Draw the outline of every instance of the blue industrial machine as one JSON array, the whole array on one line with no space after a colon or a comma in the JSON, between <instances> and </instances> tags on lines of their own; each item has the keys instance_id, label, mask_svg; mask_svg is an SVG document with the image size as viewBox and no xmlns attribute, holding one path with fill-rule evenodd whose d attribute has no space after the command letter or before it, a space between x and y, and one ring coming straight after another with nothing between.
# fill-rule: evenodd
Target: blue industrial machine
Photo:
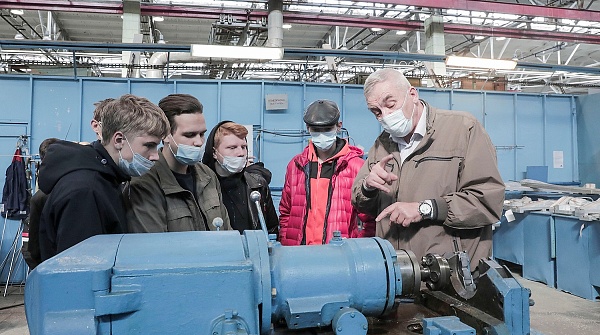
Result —
<instances>
[{"instance_id":1,"label":"blue industrial machine","mask_svg":"<svg viewBox=\"0 0 600 335\"><path fill-rule=\"evenodd\" d=\"M415 334L529 334L529 291L519 285L509 272L492 261L479 263L480 276L476 282L470 275L469 265L462 252L446 256L429 255L418 261L410 251L396 251L388 241L378 238L350 239L333 238L329 245L286 247L266 238L262 231L247 231L242 235L235 231L146 234L103 235L90 238L38 266L28 277L25 294L26 314L31 334L202 334L217 335L282 334ZM421 290L423 281L428 287Z\"/></svg>"}]
</instances>

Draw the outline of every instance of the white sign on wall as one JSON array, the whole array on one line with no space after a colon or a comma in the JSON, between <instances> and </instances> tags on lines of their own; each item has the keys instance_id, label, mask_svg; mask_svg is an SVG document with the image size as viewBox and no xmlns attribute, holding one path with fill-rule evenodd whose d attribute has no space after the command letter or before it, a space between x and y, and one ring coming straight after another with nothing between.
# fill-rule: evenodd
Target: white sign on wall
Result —
<instances>
[{"instance_id":1,"label":"white sign on wall","mask_svg":"<svg viewBox=\"0 0 600 335\"><path fill-rule=\"evenodd\" d=\"M265 94L266 106L266 110L283 110L288 109L288 95L286 94L267 94L266 96Z\"/></svg>"}]
</instances>

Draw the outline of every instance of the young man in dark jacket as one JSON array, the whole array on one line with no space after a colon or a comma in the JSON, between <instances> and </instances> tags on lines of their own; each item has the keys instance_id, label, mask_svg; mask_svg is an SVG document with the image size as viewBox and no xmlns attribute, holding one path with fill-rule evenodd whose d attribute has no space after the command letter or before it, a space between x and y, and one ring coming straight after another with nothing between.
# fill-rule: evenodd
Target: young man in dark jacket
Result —
<instances>
[{"instance_id":1,"label":"young man in dark jacket","mask_svg":"<svg viewBox=\"0 0 600 335\"><path fill-rule=\"evenodd\" d=\"M40 225L40 249L43 261L76 244L94 235L126 232L126 218L120 188L121 183L129 181L131 176L144 175L158 158L157 146L168 133L168 122L161 110L146 99L127 94L105 105L106 110L100 121L102 134L102 142L97 141L89 145L60 141L51 145L40 168L39 179L39 187L48 197L41 216Z\"/></svg>"},{"instance_id":2,"label":"young man in dark jacket","mask_svg":"<svg viewBox=\"0 0 600 335\"><path fill-rule=\"evenodd\" d=\"M279 231L279 222L268 185L271 179L271 172L261 163L257 163L247 166L248 160L248 150L246 137L249 131L243 126L230 121L223 121L212 130L207 140L207 147L202 161L216 173L219 179L224 203L228 211L232 228L237 230L241 233L245 230L261 229L257 207L250 197L251 191L257 191L261 193L260 205L268 232L277 235Z\"/></svg>"},{"instance_id":3,"label":"young man in dark jacket","mask_svg":"<svg viewBox=\"0 0 600 335\"><path fill-rule=\"evenodd\" d=\"M40 218L45 204L48 197L45 193L40 190L37 190L30 200L29 230L28 231L29 240L27 243L27 250L23 252L24 258L31 271L42 262L40 251L39 238L39 234ZM39 152L40 160L43 161L46 153L50 145L59 141L57 138L50 138L43 140L39 147Z\"/></svg>"},{"instance_id":4,"label":"young man in dark jacket","mask_svg":"<svg viewBox=\"0 0 600 335\"><path fill-rule=\"evenodd\" d=\"M188 94L172 94L160 100L159 105L168 119L171 129L170 134L163 140L164 146L159 153L159 160L146 176L134 179L124 191L127 203L127 214L129 231L138 233L196 231L217 231L217 222L221 223L220 230L230 230L228 213L221 199L219 182L213 171L200 162L204 151L205 134L207 130L202 104L194 97Z\"/></svg>"}]
</instances>

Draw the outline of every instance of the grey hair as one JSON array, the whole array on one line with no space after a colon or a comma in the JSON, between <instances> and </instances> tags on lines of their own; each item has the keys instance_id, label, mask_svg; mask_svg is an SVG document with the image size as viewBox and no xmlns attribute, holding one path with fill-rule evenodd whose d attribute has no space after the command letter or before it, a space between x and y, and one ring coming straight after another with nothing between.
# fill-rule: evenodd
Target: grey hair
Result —
<instances>
[{"instance_id":1,"label":"grey hair","mask_svg":"<svg viewBox=\"0 0 600 335\"><path fill-rule=\"evenodd\" d=\"M364 84L364 93L365 97L369 96L374 86L379 83L389 81L396 83L400 89L404 88L408 89L411 85L410 83L402 73L394 69L390 68L383 68L385 69L380 69L374 72L368 76Z\"/></svg>"}]
</instances>

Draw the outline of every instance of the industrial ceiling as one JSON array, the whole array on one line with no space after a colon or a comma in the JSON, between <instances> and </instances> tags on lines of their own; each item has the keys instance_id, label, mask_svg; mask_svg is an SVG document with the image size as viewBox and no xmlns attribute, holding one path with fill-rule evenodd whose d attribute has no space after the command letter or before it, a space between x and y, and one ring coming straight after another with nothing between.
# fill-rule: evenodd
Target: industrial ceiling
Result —
<instances>
[{"instance_id":1,"label":"industrial ceiling","mask_svg":"<svg viewBox=\"0 0 600 335\"><path fill-rule=\"evenodd\" d=\"M369 1L283 0L283 49L288 50L296 48L310 48L321 53L296 55L287 52L283 60L259 63L207 61L199 62L168 62L165 75L174 78L267 79L303 81L360 83L368 73L383 66L395 66L423 85L476 89L498 89L529 92L582 94L596 91L600 85L600 4L594 0L519 0L509 1L443 0L391 0ZM82 43L121 44L123 33L123 14L131 0L120 1L0 0L2 21L0 25L0 69L5 73L68 75L121 76L124 65L120 53L55 48L18 48L1 42L18 41L69 41ZM172 45L213 44L261 46L267 42L268 1L142 0L140 6L142 43ZM426 46L425 21L434 17L442 20L445 54L487 58L516 60L518 65L514 70L477 70L447 66L445 74L438 74L431 62L420 60ZM140 76L146 76L152 51L140 53ZM405 55L401 57L365 57L376 52Z\"/></svg>"}]
</instances>

